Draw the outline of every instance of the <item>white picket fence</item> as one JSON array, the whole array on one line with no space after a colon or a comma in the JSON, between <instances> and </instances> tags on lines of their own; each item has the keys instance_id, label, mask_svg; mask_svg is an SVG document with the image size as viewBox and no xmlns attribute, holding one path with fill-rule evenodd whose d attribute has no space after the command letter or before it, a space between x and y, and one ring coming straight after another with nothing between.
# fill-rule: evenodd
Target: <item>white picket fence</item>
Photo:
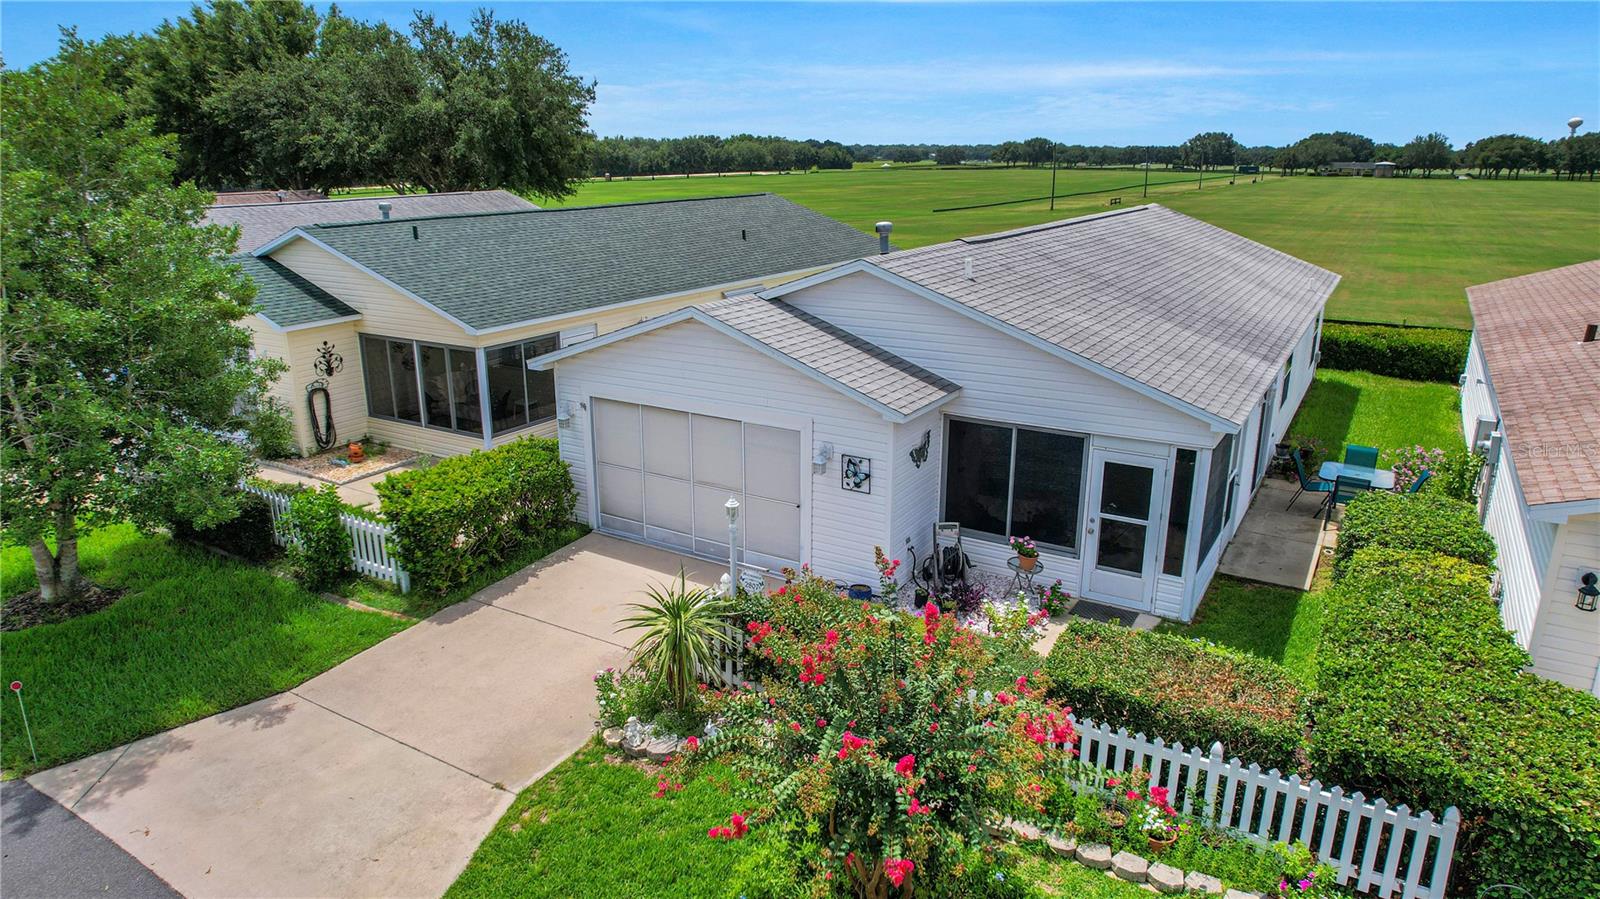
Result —
<instances>
[{"instance_id":1,"label":"white picket fence","mask_svg":"<svg viewBox=\"0 0 1600 899\"><path fill-rule=\"evenodd\" d=\"M1138 768L1150 774L1152 784L1165 786L1179 811L1240 833L1259 843L1303 843L1337 872L1341 884L1387 899L1439 899L1444 893L1460 822L1459 810L1450 806L1438 820L1430 810L1415 814L1405 804L1391 808L1383 798L1368 800L1360 791L1347 795L1340 786L1325 789L1318 780L1303 782L1297 774L1285 778L1275 769L1263 772L1258 764L1245 765L1237 758L1225 759L1221 743L1214 743L1209 752L1183 747L1086 720L1076 723L1078 762L1117 773Z\"/></svg>"},{"instance_id":2,"label":"white picket fence","mask_svg":"<svg viewBox=\"0 0 1600 899\"><path fill-rule=\"evenodd\" d=\"M702 666L699 672L700 679L707 683L719 683L727 687L743 687L749 685L744 676L745 669L744 654L746 643L746 634L730 621L724 621L723 630L727 643L723 645L713 645L712 650L712 665Z\"/></svg>"},{"instance_id":3,"label":"white picket fence","mask_svg":"<svg viewBox=\"0 0 1600 899\"><path fill-rule=\"evenodd\" d=\"M341 522L352 539L351 558L352 566L358 573L394 584L404 593L409 592L409 576L391 550L392 530L383 523L347 512L342 512ZM291 497L286 494L245 483L239 486L243 491L262 497L268 502L273 524L274 541L281 545L287 545L288 539L279 522L288 511Z\"/></svg>"}]
</instances>

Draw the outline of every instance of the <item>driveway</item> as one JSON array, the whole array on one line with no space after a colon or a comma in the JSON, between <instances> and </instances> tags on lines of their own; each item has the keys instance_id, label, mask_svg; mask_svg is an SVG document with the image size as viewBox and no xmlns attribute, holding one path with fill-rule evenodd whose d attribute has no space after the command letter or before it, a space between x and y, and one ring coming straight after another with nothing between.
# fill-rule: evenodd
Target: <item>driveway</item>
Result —
<instances>
[{"instance_id":1,"label":"driveway","mask_svg":"<svg viewBox=\"0 0 1600 899\"><path fill-rule=\"evenodd\" d=\"M517 792L554 766L589 738L596 712L591 681L596 670L626 663L628 639L614 625L647 583L666 581L684 565L692 582L713 583L721 571L716 565L593 534L288 692L33 776L28 782L81 817L181 893L190 897L438 896L448 887Z\"/></svg>"}]
</instances>

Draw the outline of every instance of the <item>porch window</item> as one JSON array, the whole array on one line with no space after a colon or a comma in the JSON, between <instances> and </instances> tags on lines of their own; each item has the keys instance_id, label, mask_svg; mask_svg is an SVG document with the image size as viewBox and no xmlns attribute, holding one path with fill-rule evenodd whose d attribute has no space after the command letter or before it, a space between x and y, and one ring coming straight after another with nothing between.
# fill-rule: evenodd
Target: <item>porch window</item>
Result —
<instances>
[{"instance_id":1,"label":"porch window","mask_svg":"<svg viewBox=\"0 0 1600 899\"><path fill-rule=\"evenodd\" d=\"M1201 559L1207 558L1231 513L1231 508L1236 486L1234 474L1235 435L1229 434L1224 436L1212 453L1208 476L1201 540Z\"/></svg>"},{"instance_id":2,"label":"porch window","mask_svg":"<svg viewBox=\"0 0 1600 899\"><path fill-rule=\"evenodd\" d=\"M494 347L487 350L487 376L493 433L498 435L554 419L556 406L553 371L529 371L525 363L537 356L552 352L559 348L558 334L548 334L526 341Z\"/></svg>"},{"instance_id":3,"label":"porch window","mask_svg":"<svg viewBox=\"0 0 1600 899\"><path fill-rule=\"evenodd\" d=\"M370 335L360 335L368 415L468 434L482 434L482 425L478 389L476 353L473 349L444 347L407 340L396 340Z\"/></svg>"},{"instance_id":4,"label":"porch window","mask_svg":"<svg viewBox=\"0 0 1600 899\"><path fill-rule=\"evenodd\" d=\"M1284 366L1279 401L1280 408L1285 404L1290 393L1290 387L1294 362L1294 355L1292 351Z\"/></svg>"},{"instance_id":5,"label":"porch window","mask_svg":"<svg viewBox=\"0 0 1600 899\"><path fill-rule=\"evenodd\" d=\"M409 341L397 341L363 334L360 341L369 415L420 424L421 418L413 343Z\"/></svg>"},{"instance_id":6,"label":"porch window","mask_svg":"<svg viewBox=\"0 0 1600 899\"><path fill-rule=\"evenodd\" d=\"M1197 452L1191 449L1177 449L1175 458L1172 491L1170 502L1164 555L1163 574L1182 577L1189 519L1191 510Z\"/></svg>"},{"instance_id":7,"label":"porch window","mask_svg":"<svg viewBox=\"0 0 1600 899\"><path fill-rule=\"evenodd\" d=\"M1070 551L1076 551L1083 477L1085 440L1082 436L949 418L945 457L944 519L959 522L963 529L1002 539L1014 535L1032 537L1036 542Z\"/></svg>"}]
</instances>

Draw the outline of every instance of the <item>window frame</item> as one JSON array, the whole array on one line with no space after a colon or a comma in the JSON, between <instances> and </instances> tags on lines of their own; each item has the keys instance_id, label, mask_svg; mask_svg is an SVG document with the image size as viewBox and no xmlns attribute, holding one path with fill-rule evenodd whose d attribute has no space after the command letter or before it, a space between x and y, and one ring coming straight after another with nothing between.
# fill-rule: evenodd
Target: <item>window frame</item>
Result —
<instances>
[{"instance_id":1,"label":"window frame","mask_svg":"<svg viewBox=\"0 0 1600 899\"><path fill-rule=\"evenodd\" d=\"M1292 350L1285 364L1279 398L1277 405L1279 409L1283 408L1290 394L1290 388L1293 376L1293 369L1295 358L1295 352Z\"/></svg>"},{"instance_id":2,"label":"window frame","mask_svg":"<svg viewBox=\"0 0 1600 899\"><path fill-rule=\"evenodd\" d=\"M950 459L950 424L955 421L984 426L1011 429L1010 451L1007 466L1007 491L1005 517L1005 526L1008 532L1012 529L1018 441L1016 432L1024 430L1080 439L1080 471L1078 497L1073 535L1077 545L1073 547L1042 541L1036 541L1039 548L1075 558L1079 557L1082 545L1084 510L1087 494L1089 454L1091 435L1081 432L981 418L973 416L948 414L943 417L943 449L941 454L940 490L938 507L941 520L946 520L949 491ZM985 542L1008 545L1013 534L996 535L989 532L963 526L962 533Z\"/></svg>"},{"instance_id":3,"label":"window frame","mask_svg":"<svg viewBox=\"0 0 1600 899\"><path fill-rule=\"evenodd\" d=\"M554 338L556 342L555 352L562 348L560 330L531 336L490 346L483 347L486 359L489 354L509 348L516 348L520 359L519 368L519 380L522 385L525 411L532 407L527 384L529 371L527 367L528 358L525 351L526 345L544 339ZM492 421L486 423L492 438L515 433L553 421L557 418L557 413L553 411L550 415L537 419L531 419L506 430L494 429ZM484 382L487 383L487 369L483 373Z\"/></svg>"},{"instance_id":4,"label":"window frame","mask_svg":"<svg viewBox=\"0 0 1600 899\"><path fill-rule=\"evenodd\" d=\"M390 342L410 344L415 377L420 421L412 421L395 416L372 411L372 399L366 388L365 370L363 373L363 392L369 417L413 427L419 427L459 436L483 438L486 430L470 431L455 427L454 374L449 362L449 351L471 354L476 361L477 348L367 332L358 332L358 344L361 348L364 368L366 363L366 338ZM450 411L450 422L447 427L431 422L428 412L419 350L424 346L445 352L444 361L446 404ZM394 388L393 365L389 365L391 392ZM481 397L483 373L480 369L478 387ZM486 421L484 428L490 427Z\"/></svg>"}]
</instances>

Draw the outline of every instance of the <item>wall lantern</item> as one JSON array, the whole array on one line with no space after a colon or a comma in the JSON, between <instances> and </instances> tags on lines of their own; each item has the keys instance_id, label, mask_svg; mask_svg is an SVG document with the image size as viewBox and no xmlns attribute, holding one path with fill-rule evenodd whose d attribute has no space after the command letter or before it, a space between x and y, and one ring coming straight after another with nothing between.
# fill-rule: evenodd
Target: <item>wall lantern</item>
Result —
<instances>
[{"instance_id":1,"label":"wall lantern","mask_svg":"<svg viewBox=\"0 0 1600 899\"><path fill-rule=\"evenodd\" d=\"M1578 588L1578 598L1575 605L1579 609L1585 611L1595 611L1600 600L1600 588L1596 587L1597 577L1596 572L1590 571L1583 574L1580 578L1580 584Z\"/></svg>"},{"instance_id":2,"label":"wall lantern","mask_svg":"<svg viewBox=\"0 0 1600 899\"><path fill-rule=\"evenodd\" d=\"M811 461L814 468L817 473L822 473L826 471L834 451L834 446L830 443L822 443L816 447Z\"/></svg>"}]
</instances>

